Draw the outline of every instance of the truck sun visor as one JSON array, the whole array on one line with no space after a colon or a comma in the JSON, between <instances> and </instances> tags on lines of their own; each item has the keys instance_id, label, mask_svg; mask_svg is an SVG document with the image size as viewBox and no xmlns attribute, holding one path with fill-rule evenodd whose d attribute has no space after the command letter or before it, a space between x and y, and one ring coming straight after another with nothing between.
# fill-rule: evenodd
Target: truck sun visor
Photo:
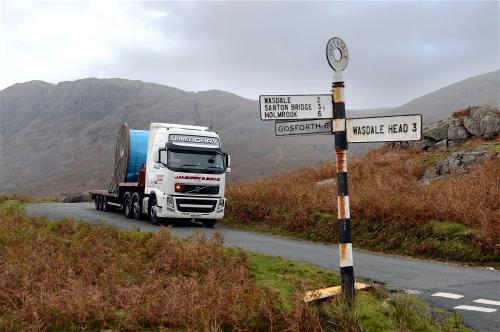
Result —
<instances>
[{"instance_id":1,"label":"truck sun visor","mask_svg":"<svg viewBox=\"0 0 500 332\"><path fill-rule=\"evenodd\" d=\"M200 146L207 147L216 148L220 147L220 143L218 138L214 137L199 136L195 135L191 135L169 134L169 142L173 144L179 145L194 146Z\"/></svg>"}]
</instances>

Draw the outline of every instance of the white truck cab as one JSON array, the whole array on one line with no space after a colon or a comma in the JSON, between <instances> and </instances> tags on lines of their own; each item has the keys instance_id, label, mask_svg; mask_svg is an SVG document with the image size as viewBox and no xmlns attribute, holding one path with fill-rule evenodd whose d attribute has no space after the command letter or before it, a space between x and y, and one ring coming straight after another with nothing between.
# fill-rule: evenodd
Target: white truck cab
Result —
<instances>
[{"instance_id":1,"label":"white truck cab","mask_svg":"<svg viewBox=\"0 0 500 332\"><path fill-rule=\"evenodd\" d=\"M223 219L225 204L225 174L230 172L230 157L223 152L219 135L206 127L161 123L151 123L149 133L144 192L142 207L143 213L148 215L153 223L159 218L175 218L198 219L206 225L211 227L219 219Z\"/></svg>"}]
</instances>

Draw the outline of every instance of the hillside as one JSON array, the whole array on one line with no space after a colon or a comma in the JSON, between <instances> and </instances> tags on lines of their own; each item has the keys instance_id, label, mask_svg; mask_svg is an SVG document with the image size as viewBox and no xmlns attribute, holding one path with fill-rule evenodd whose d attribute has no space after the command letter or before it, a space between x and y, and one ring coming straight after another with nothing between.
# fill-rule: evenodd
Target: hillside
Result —
<instances>
[{"instance_id":1,"label":"hillside","mask_svg":"<svg viewBox=\"0 0 500 332\"><path fill-rule=\"evenodd\" d=\"M428 305L414 295L387 291L378 285L370 292L359 291L352 309L338 298L304 303L304 291L339 285L339 274L307 263L226 247L221 233L216 232L209 237L198 233L184 239L174 236L168 228L163 227L157 232L142 232L138 230L125 230L103 225L95 225L69 220L50 220L46 217L24 215L22 203L0 195L0 308L0 331L272 331L333 331L331 317L335 317L336 326L347 326L356 331L451 331L471 331L463 323L462 317Z\"/></svg>"},{"instance_id":2,"label":"hillside","mask_svg":"<svg viewBox=\"0 0 500 332\"><path fill-rule=\"evenodd\" d=\"M500 193L500 114L497 108L471 107L454 113L453 117L430 123L423 130L424 140L413 144L391 143L370 152L358 159L351 159L349 163L349 196L354 246L375 251L492 266L500 266L500 211L497 206ZM324 242L338 242L335 163L328 162L320 165L305 168L256 181L249 181L230 186L228 190L228 201L224 224Z\"/></svg>"},{"instance_id":3,"label":"hillside","mask_svg":"<svg viewBox=\"0 0 500 332\"><path fill-rule=\"evenodd\" d=\"M201 125L210 125L222 135L224 147L233 157L233 172L230 177L230 182L275 174L282 171L315 164L333 158L333 145L331 136L275 138L273 123L259 121L257 102L226 92L215 90L199 92L189 92L162 85L121 79L88 79L52 84L36 81L17 84L0 91L0 192L28 194L37 196L58 195L65 192L74 192L107 186L112 172L114 141L117 130L122 122L127 122L132 129L147 129L150 122L165 122ZM418 112L424 114L424 120L439 117L442 109L464 107L473 104L498 104L498 71L481 75L447 87L397 108L397 113L415 113L415 105L426 104ZM351 154L360 154L372 146L366 145L351 145ZM352 112L353 117L365 112ZM374 115L383 110L376 110L369 114Z\"/></svg>"}]
</instances>

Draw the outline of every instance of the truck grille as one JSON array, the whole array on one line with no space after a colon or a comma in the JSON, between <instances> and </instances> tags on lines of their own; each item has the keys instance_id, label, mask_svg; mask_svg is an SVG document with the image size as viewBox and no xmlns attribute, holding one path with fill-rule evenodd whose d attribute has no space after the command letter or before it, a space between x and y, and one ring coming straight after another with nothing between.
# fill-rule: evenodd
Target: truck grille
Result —
<instances>
[{"instance_id":1,"label":"truck grille","mask_svg":"<svg viewBox=\"0 0 500 332\"><path fill-rule=\"evenodd\" d=\"M205 213L210 213L214 211L216 207L217 200L211 200L189 199L185 199L177 198L176 201L177 210L182 212Z\"/></svg>"},{"instance_id":2,"label":"truck grille","mask_svg":"<svg viewBox=\"0 0 500 332\"><path fill-rule=\"evenodd\" d=\"M178 192L182 193L197 194L212 194L214 195L219 193L219 186L211 186L195 185L191 185L183 184L182 183L181 188Z\"/></svg>"}]
</instances>

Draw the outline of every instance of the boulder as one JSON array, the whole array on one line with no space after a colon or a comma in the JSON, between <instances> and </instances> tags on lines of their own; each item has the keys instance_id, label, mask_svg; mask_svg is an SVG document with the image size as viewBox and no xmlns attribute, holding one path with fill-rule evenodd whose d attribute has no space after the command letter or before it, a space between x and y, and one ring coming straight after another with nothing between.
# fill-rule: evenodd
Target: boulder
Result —
<instances>
[{"instance_id":1,"label":"boulder","mask_svg":"<svg viewBox=\"0 0 500 332\"><path fill-rule=\"evenodd\" d=\"M466 173L469 167L487 158L488 156L487 152L476 150L469 151L459 151L452 153L438 162L436 169L438 175L444 175L456 173Z\"/></svg>"},{"instance_id":2,"label":"boulder","mask_svg":"<svg viewBox=\"0 0 500 332\"><path fill-rule=\"evenodd\" d=\"M424 126L423 131L423 136L429 138L431 138L436 141L441 141L445 139L448 139L448 129L451 124L453 124L453 120L455 119L446 119L439 121L428 124L428 125Z\"/></svg>"},{"instance_id":3,"label":"boulder","mask_svg":"<svg viewBox=\"0 0 500 332\"><path fill-rule=\"evenodd\" d=\"M470 116L463 118L463 126L468 132L474 136L479 137L486 139L493 138L500 133L500 114L496 108L492 108L481 106L477 106L475 107L471 107Z\"/></svg>"},{"instance_id":4,"label":"boulder","mask_svg":"<svg viewBox=\"0 0 500 332\"><path fill-rule=\"evenodd\" d=\"M448 130L447 137L448 135L448 140L453 141L457 141L466 139L472 135L467 131L463 125L463 123L462 119L453 119L453 122L449 125Z\"/></svg>"}]
</instances>

